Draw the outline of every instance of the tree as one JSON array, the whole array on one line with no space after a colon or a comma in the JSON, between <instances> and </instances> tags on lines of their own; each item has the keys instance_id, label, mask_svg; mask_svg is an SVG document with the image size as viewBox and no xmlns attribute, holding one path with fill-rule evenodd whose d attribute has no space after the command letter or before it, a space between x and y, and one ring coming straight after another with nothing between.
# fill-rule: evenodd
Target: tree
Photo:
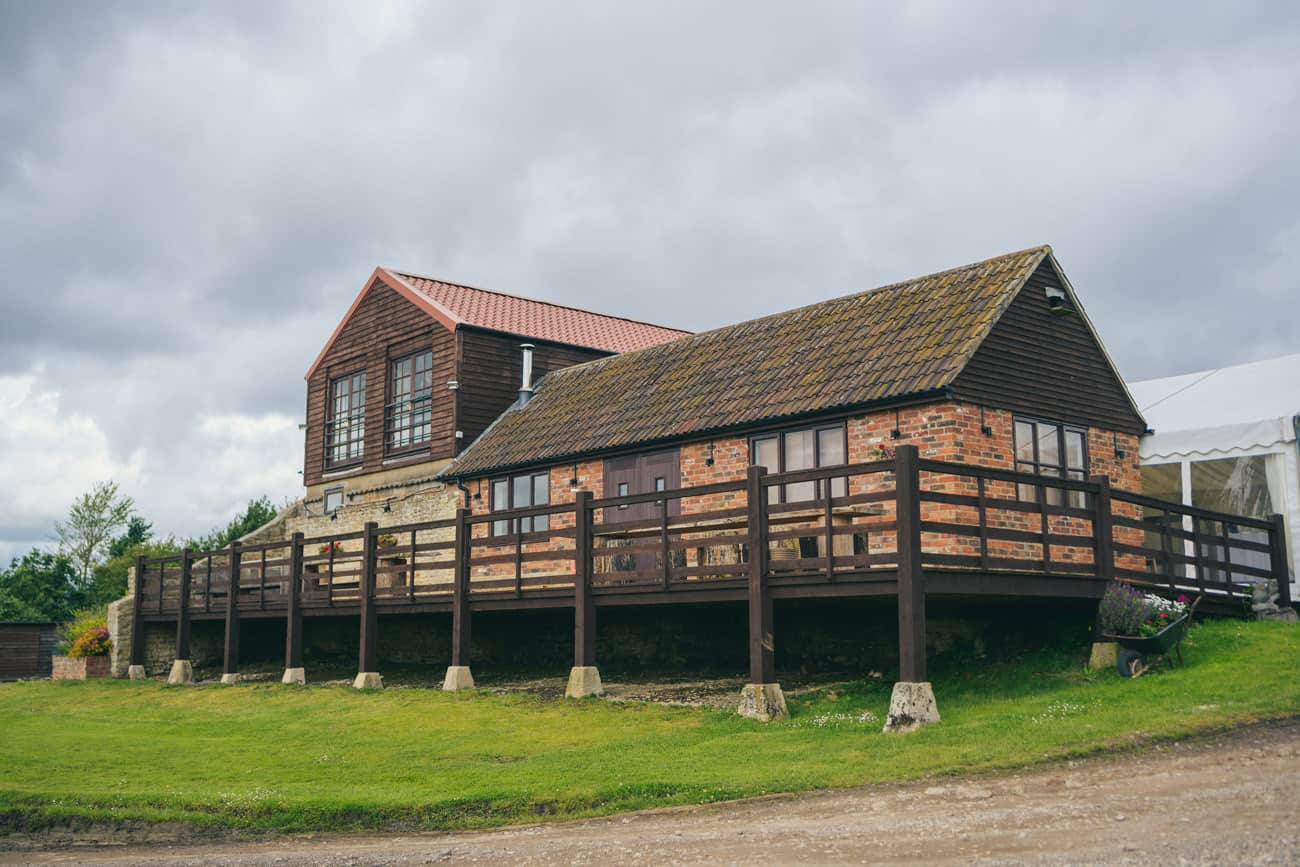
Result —
<instances>
[{"instance_id":1,"label":"tree","mask_svg":"<svg viewBox=\"0 0 1300 867\"><path fill-rule=\"evenodd\" d=\"M84 602L79 586L74 566L67 556L33 550L20 559L14 559L8 568L0 572L0 620L63 621Z\"/></svg>"},{"instance_id":2,"label":"tree","mask_svg":"<svg viewBox=\"0 0 1300 867\"><path fill-rule=\"evenodd\" d=\"M133 515L128 522L126 532L109 543L108 554L109 559L120 557L132 549L152 539L152 524L139 515Z\"/></svg>"},{"instance_id":3,"label":"tree","mask_svg":"<svg viewBox=\"0 0 1300 867\"><path fill-rule=\"evenodd\" d=\"M70 559L82 584L88 584L92 579L94 566L103 560L114 533L128 524L134 510L134 501L128 497L119 497L116 482L96 482L89 492L79 497L73 502L67 521L56 523L55 528L59 541L59 551Z\"/></svg>"},{"instance_id":4,"label":"tree","mask_svg":"<svg viewBox=\"0 0 1300 867\"><path fill-rule=\"evenodd\" d=\"M250 500L245 510L237 515L224 529L216 530L204 536L192 539L188 543L188 547L196 551L210 551L227 547L231 542L248 534L270 522L278 514L269 497L264 495L259 498Z\"/></svg>"}]
</instances>

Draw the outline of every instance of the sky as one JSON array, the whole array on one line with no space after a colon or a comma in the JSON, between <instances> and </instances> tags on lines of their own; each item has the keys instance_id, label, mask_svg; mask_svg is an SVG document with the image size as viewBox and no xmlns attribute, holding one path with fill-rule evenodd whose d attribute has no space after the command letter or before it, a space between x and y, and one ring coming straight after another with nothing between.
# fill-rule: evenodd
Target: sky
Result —
<instances>
[{"instance_id":1,"label":"sky","mask_svg":"<svg viewBox=\"0 0 1300 867\"><path fill-rule=\"evenodd\" d=\"M1300 5L1289 3L581 3L81 2L0 0L0 561L52 540L52 525L95 480L115 479L159 532L188 536L224 523L258 494L280 502L300 494L306 369L377 264L701 330L1049 242L1125 377L1135 380L1300 352L1300 159Z\"/></svg>"}]
</instances>

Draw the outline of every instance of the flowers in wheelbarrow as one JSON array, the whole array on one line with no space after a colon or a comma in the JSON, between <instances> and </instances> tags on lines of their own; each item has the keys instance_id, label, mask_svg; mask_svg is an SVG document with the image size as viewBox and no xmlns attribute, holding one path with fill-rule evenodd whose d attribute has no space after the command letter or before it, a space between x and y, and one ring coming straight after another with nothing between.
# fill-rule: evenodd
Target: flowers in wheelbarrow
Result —
<instances>
[{"instance_id":1,"label":"flowers in wheelbarrow","mask_svg":"<svg viewBox=\"0 0 1300 867\"><path fill-rule=\"evenodd\" d=\"M1144 600L1146 607L1145 618L1139 629L1139 635L1148 636L1157 634L1186 614L1188 607L1187 597L1183 594L1173 601L1165 599L1154 594L1146 594Z\"/></svg>"}]
</instances>

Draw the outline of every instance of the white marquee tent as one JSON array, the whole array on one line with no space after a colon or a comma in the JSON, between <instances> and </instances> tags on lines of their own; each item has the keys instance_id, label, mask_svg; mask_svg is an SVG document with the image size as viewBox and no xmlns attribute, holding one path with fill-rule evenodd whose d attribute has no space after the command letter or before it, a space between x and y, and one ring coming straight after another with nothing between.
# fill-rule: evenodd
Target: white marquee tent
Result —
<instances>
[{"instance_id":1,"label":"white marquee tent","mask_svg":"<svg viewBox=\"0 0 1300 867\"><path fill-rule=\"evenodd\" d=\"M1142 438L1140 449L1145 494L1219 511L1265 518L1274 513L1285 515L1292 577L1292 598L1297 600L1296 581L1300 568L1300 452L1300 353L1275 359L1128 384L1153 433Z\"/></svg>"}]
</instances>

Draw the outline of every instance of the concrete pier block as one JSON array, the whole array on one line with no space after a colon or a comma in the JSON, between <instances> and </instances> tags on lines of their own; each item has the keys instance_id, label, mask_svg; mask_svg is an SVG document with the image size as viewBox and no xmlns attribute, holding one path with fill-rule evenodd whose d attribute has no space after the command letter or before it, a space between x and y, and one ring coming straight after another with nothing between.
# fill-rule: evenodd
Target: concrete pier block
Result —
<instances>
[{"instance_id":1,"label":"concrete pier block","mask_svg":"<svg viewBox=\"0 0 1300 867\"><path fill-rule=\"evenodd\" d=\"M353 686L357 689L383 689L383 683L381 675L376 672L359 672L355 679Z\"/></svg>"},{"instance_id":2,"label":"concrete pier block","mask_svg":"<svg viewBox=\"0 0 1300 867\"><path fill-rule=\"evenodd\" d=\"M788 711L783 692L778 683L756 684L752 683L743 686L740 703L737 712L741 716L765 722L788 718Z\"/></svg>"},{"instance_id":3,"label":"concrete pier block","mask_svg":"<svg viewBox=\"0 0 1300 867\"><path fill-rule=\"evenodd\" d=\"M598 668L594 666L575 666L571 668L565 694L567 698L583 698L591 696L603 696L604 692Z\"/></svg>"},{"instance_id":4,"label":"concrete pier block","mask_svg":"<svg viewBox=\"0 0 1300 867\"><path fill-rule=\"evenodd\" d=\"M1117 665L1118 653L1118 645L1114 642L1093 642L1088 665L1089 670L1096 670L1113 669Z\"/></svg>"},{"instance_id":5,"label":"concrete pier block","mask_svg":"<svg viewBox=\"0 0 1300 867\"><path fill-rule=\"evenodd\" d=\"M305 668L300 667L298 668L287 668L282 677L282 684L305 685Z\"/></svg>"},{"instance_id":6,"label":"concrete pier block","mask_svg":"<svg viewBox=\"0 0 1300 867\"><path fill-rule=\"evenodd\" d=\"M906 682L899 682L894 685L888 717L883 730L886 733L906 733L940 721L932 686L929 682L910 683Z\"/></svg>"},{"instance_id":7,"label":"concrete pier block","mask_svg":"<svg viewBox=\"0 0 1300 867\"><path fill-rule=\"evenodd\" d=\"M446 672L443 687L444 691L457 691L476 688L470 667L466 666L449 666Z\"/></svg>"},{"instance_id":8,"label":"concrete pier block","mask_svg":"<svg viewBox=\"0 0 1300 867\"><path fill-rule=\"evenodd\" d=\"M194 683L194 677L192 663L189 659L176 659L174 661L167 681L169 685L185 685Z\"/></svg>"},{"instance_id":9,"label":"concrete pier block","mask_svg":"<svg viewBox=\"0 0 1300 867\"><path fill-rule=\"evenodd\" d=\"M221 683L225 685L234 685L239 683L240 679L240 675L237 673L223 673L221 679Z\"/></svg>"},{"instance_id":10,"label":"concrete pier block","mask_svg":"<svg viewBox=\"0 0 1300 867\"><path fill-rule=\"evenodd\" d=\"M127 677L134 681L142 681L148 679L143 665L129 665Z\"/></svg>"}]
</instances>

